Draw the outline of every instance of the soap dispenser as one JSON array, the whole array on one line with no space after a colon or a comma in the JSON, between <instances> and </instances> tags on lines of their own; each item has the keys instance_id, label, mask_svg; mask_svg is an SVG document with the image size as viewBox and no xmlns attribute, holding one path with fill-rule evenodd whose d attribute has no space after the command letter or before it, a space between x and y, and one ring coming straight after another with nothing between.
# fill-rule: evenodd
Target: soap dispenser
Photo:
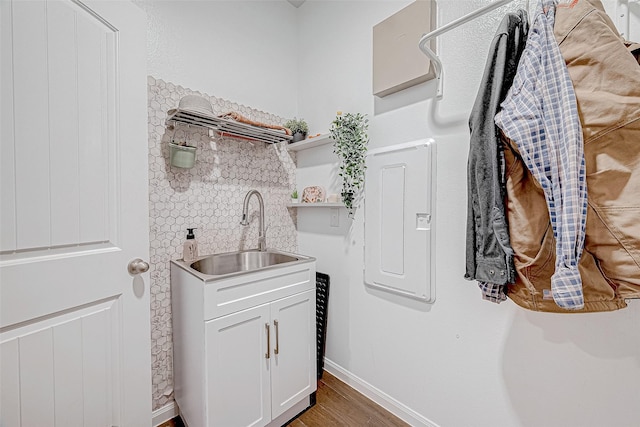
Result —
<instances>
[{"instance_id":1,"label":"soap dispenser","mask_svg":"<svg viewBox=\"0 0 640 427\"><path fill-rule=\"evenodd\" d=\"M198 256L198 247L193 230L197 228L187 228L188 234L187 232L186 240L183 246L183 260L186 262L191 262L195 260Z\"/></svg>"}]
</instances>

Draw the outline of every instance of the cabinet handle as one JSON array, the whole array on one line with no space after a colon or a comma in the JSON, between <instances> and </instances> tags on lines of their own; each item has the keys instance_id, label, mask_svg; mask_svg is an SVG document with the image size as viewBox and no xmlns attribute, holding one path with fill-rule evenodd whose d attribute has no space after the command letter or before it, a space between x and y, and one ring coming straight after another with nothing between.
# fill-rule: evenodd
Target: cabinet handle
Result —
<instances>
[{"instance_id":1,"label":"cabinet handle","mask_svg":"<svg viewBox=\"0 0 640 427\"><path fill-rule=\"evenodd\" d=\"M277 355L279 354L279 325L278 320L274 320L275 331L276 335L276 344L274 350L274 354Z\"/></svg>"},{"instance_id":2,"label":"cabinet handle","mask_svg":"<svg viewBox=\"0 0 640 427\"><path fill-rule=\"evenodd\" d=\"M265 357L266 359L270 359L270 327L269 323L265 323L265 327L267 335L267 351L265 355Z\"/></svg>"}]
</instances>

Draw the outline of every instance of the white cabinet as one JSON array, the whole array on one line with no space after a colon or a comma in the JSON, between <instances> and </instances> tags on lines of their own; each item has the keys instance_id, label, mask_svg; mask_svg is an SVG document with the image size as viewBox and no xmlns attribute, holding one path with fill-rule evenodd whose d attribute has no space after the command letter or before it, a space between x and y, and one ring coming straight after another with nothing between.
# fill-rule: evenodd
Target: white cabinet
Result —
<instances>
[{"instance_id":1,"label":"white cabinet","mask_svg":"<svg viewBox=\"0 0 640 427\"><path fill-rule=\"evenodd\" d=\"M293 406L296 402L314 392L317 384L316 355L316 293L315 289L273 302L270 308L272 323L275 334L271 359L271 400L272 418L276 418Z\"/></svg>"},{"instance_id":2,"label":"white cabinet","mask_svg":"<svg viewBox=\"0 0 640 427\"><path fill-rule=\"evenodd\" d=\"M172 262L172 302L174 334L174 370L175 396L182 418L189 427L281 426L310 405L309 397L316 389L315 261L300 264L213 281L203 281L178 264Z\"/></svg>"},{"instance_id":3,"label":"white cabinet","mask_svg":"<svg viewBox=\"0 0 640 427\"><path fill-rule=\"evenodd\" d=\"M207 385L210 405L210 426L263 426L282 414L315 390L315 377L311 371L315 350L314 339L315 319L315 291L308 291L206 322L205 331L207 362Z\"/></svg>"},{"instance_id":4,"label":"white cabinet","mask_svg":"<svg viewBox=\"0 0 640 427\"><path fill-rule=\"evenodd\" d=\"M206 322L205 331L206 339L206 376L207 400L208 426L263 426L271 422L271 400L270 361L264 357L267 347L267 332L265 327L270 327L270 304L266 304Z\"/></svg>"}]
</instances>

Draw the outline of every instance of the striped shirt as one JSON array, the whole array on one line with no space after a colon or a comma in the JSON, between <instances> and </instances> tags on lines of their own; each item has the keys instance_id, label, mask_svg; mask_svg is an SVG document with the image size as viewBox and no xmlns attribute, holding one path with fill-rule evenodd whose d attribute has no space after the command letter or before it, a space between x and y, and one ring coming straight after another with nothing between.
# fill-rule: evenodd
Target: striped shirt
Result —
<instances>
[{"instance_id":1,"label":"striped shirt","mask_svg":"<svg viewBox=\"0 0 640 427\"><path fill-rule=\"evenodd\" d=\"M581 124L579 118L575 93L567 68L553 33L556 1L550 0L541 0L538 5L525 50L520 61L514 82L495 120L506 136L515 141L528 169L541 185L547 202L553 232L557 242L555 272L551 279L551 292L554 300L558 306L567 309L581 309L584 305L581 277L577 266L584 247L587 207L586 175Z\"/></svg>"}]
</instances>

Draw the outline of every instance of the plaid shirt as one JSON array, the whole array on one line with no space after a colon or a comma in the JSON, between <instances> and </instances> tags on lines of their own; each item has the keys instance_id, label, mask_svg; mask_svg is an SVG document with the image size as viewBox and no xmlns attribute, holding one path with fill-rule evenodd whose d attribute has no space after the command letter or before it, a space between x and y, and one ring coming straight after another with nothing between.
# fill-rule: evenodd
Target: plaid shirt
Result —
<instances>
[{"instance_id":1,"label":"plaid shirt","mask_svg":"<svg viewBox=\"0 0 640 427\"><path fill-rule=\"evenodd\" d=\"M495 119L497 124L509 138L516 142L526 166L542 187L547 201L553 233L557 243L555 272L551 279L552 296L558 306L567 309L581 309L584 305L582 286L578 265L584 246L587 206L586 177L582 133L573 86L565 63L553 33L556 1L543 0L538 3L536 14L514 82Z\"/></svg>"},{"instance_id":2,"label":"plaid shirt","mask_svg":"<svg viewBox=\"0 0 640 427\"><path fill-rule=\"evenodd\" d=\"M492 283L482 282L477 282L482 294L483 301L484 300L499 304L502 302L507 300L507 293L506 291L507 285L501 285Z\"/></svg>"}]
</instances>

